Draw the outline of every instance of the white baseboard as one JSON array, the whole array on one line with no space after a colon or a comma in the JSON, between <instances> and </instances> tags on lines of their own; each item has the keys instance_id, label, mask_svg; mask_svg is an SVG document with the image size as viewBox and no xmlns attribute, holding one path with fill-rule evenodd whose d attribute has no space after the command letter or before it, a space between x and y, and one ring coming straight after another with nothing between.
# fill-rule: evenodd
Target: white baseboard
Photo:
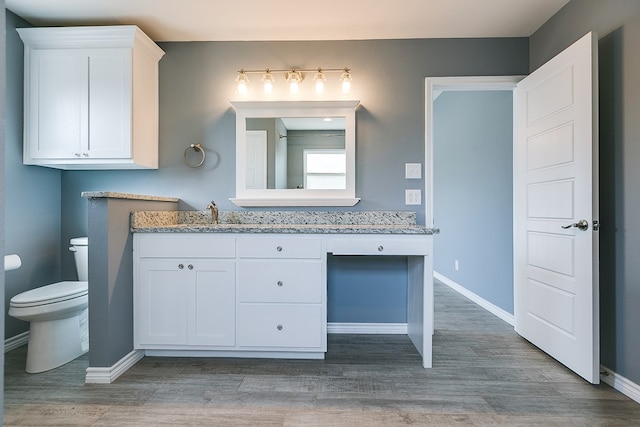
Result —
<instances>
[{"instance_id":1,"label":"white baseboard","mask_svg":"<svg viewBox=\"0 0 640 427\"><path fill-rule=\"evenodd\" d=\"M408 334L407 323L347 323L331 322L327 324L327 333L334 334Z\"/></svg>"},{"instance_id":2,"label":"white baseboard","mask_svg":"<svg viewBox=\"0 0 640 427\"><path fill-rule=\"evenodd\" d=\"M618 374L606 367L601 365L601 369L607 373L600 376L601 381L607 384L616 390L622 393L640 404L640 385L639 385L624 377Z\"/></svg>"},{"instance_id":3,"label":"white baseboard","mask_svg":"<svg viewBox=\"0 0 640 427\"><path fill-rule=\"evenodd\" d=\"M515 325L514 315L509 313L465 288L459 284L443 275L434 271L434 277L449 287L467 298L504 321L513 326Z\"/></svg>"},{"instance_id":4,"label":"white baseboard","mask_svg":"<svg viewBox=\"0 0 640 427\"><path fill-rule=\"evenodd\" d=\"M28 343L29 337L29 331L27 331L10 338L5 339L4 346L4 352L6 353L17 348L22 346Z\"/></svg>"},{"instance_id":5,"label":"white baseboard","mask_svg":"<svg viewBox=\"0 0 640 427\"><path fill-rule=\"evenodd\" d=\"M116 380L120 376L144 357L144 352L139 350L135 350L126 355L111 367L90 367L86 369L85 383L102 384L109 384Z\"/></svg>"}]
</instances>

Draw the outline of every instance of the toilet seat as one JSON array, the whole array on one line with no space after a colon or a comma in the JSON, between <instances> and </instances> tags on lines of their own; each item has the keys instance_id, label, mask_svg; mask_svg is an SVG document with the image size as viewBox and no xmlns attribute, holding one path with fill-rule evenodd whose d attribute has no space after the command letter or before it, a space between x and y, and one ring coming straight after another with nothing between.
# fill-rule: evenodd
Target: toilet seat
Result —
<instances>
[{"instance_id":1,"label":"toilet seat","mask_svg":"<svg viewBox=\"0 0 640 427\"><path fill-rule=\"evenodd\" d=\"M25 308L46 305L81 297L88 294L88 282L84 281L63 281L33 289L19 294L10 299L10 307L19 308Z\"/></svg>"}]
</instances>

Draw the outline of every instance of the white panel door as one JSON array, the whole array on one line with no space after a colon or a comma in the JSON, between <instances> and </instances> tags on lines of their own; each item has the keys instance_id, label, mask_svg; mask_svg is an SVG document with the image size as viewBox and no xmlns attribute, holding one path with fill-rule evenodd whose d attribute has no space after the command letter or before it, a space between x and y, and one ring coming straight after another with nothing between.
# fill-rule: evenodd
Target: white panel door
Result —
<instances>
[{"instance_id":1,"label":"white panel door","mask_svg":"<svg viewBox=\"0 0 640 427\"><path fill-rule=\"evenodd\" d=\"M146 259L139 262L139 280L136 310L139 322L137 326L138 339L136 344L145 345L169 344L174 345L187 345L187 278L183 270L179 266L184 261L177 259Z\"/></svg>"},{"instance_id":2,"label":"white panel door","mask_svg":"<svg viewBox=\"0 0 640 427\"><path fill-rule=\"evenodd\" d=\"M187 274L194 277L189 281L188 294L188 307L187 344L192 345L229 346L235 345L236 294L235 279L235 261L213 261L196 259L187 265Z\"/></svg>"},{"instance_id":3,"label":"white panel door","mask_svg":"<svg viewBox=\"0 0 640 427\"><path fill-rule=\"evenodd\" d=\"M593 225L598 218L597 175L597 36L591 32L521 81L517 86L515 99L514 190L514 271L515 327L519 334L592 383L599 383L598 234ZM577 227L582 219L588 227Z\"/></svg>"},{"instance_id":4,"label":"white panel door","mask_svg":"<svg viewBox=\"0 0 640 427\"><path fill-rule=\"evenodd\" d=\"M246 131L246 189L267 189L267 135L266 131L258 130L260 131Z\"/></svg>"}]
</instances>

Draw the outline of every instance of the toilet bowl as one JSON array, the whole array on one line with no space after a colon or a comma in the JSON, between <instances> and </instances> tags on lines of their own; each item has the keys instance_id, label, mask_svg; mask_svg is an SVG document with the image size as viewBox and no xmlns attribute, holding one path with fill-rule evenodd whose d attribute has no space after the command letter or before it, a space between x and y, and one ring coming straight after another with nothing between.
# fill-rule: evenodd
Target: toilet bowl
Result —
<instances>
[{"instance_id":1,"label":"toilet bowl","mask_svg":"<svg viewBox=\"0 0 640 427\"><path fill-rule=\"evenodd\" d=\"M35 373L46 371L67 363L88 351L88 239L84 237L71 239L70 251L74 252L79 281L64 281L33 289L14 296L10 301L9 316L30 322L30 327L27 353L26 372Z\"/></svg>"}]
</instances>

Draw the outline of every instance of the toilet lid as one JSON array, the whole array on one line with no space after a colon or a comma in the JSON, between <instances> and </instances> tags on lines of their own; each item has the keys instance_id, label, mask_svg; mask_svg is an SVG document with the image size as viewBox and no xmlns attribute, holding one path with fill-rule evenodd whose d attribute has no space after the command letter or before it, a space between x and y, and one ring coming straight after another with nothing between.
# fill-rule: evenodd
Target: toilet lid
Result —
<instances>
[{"instance_id":1,"label":"toilet lid","mask_svg":"<svg viewBox=\"0 0 640 427\"><path fill-rule=\"evenodd\" d=\"M65 281L44 286L21 293L11 298L10 305L14 307L26 307L53 303L67 300L88 294L88 282L84 281Z\"/></svg>"}]
</instances>

